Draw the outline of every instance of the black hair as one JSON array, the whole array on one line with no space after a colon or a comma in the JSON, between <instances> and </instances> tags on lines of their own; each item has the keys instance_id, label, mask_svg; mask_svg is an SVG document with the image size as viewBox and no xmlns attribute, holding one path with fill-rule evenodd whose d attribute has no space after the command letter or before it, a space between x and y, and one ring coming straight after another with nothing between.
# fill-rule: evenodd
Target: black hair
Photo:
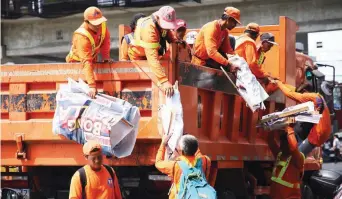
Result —
<instances>
[{"instance_id":1,"label":"black hair","mask_svg":"<svg viewBox=\"0 0 342 199\"><path fill-rule=\"evenodd\" d=\"M95 148L90 151L91 152L96 152L101 150L99 148Z\"/></svg>"},{"instance_id":2,"label":"black hair","mask_svg":"<svg viewBox=\"0 0 342 199\"><path fill-rule=\"evenodd\" d=\"M259 34L259 33L252 30L245 30L244 33L246 33L250 34L250 35L253 39L257 39L257 38Z\"/></svg>"},{"instance_id":3,"label":"black hair","mask_svg":"<svg viewBox=\"0 0 342 199\"><path fill-rule=\"evenodd\" d=\"M186 31L186 28L184 26L177 29L177 31L179 31L183 29L183 31Z\"/></svg>"},{"instance_id":4,"label":"black hair","mask_svg":"<svg viewBox=\"0 0 342 199\"><path fill-rule=\"evenodd\" d=\"M142 13L137 13L139 14L135 14L132 19L130 23L130 27L133 32L137 24L137 21L141 18L146 17L146 15Z\"/></svg>"},{"instance_id":5,"label":"black hair","mask_svg":"<svg viewBox=\"0 0 342 199\"><path fill-rule=\"evenodd\" d=\"M186 135L182 137L181 142L181 147L183 154L183 155L188 156L194 156L198 149L198 143L197 138L191 135Z\"/></svg>"},{"instance_id":6,"label":"black hair","mask_svg":"<svg viewBox=\"0 0 342 199\"><path fill-rule=\"evenodd\" d=\"M221 18L222 20L226 20L229 19L230 16L226 14L222 14Z\"/></svg>"}]
</instances>

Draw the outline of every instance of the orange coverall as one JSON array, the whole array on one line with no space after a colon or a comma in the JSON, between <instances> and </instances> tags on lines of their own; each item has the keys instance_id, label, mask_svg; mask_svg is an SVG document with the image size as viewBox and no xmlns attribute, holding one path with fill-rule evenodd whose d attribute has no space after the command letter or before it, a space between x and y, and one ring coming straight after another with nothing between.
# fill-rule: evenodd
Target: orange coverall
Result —
<instances>
[{"instance_id":1,"label":"orange coverall","mask_svg":"<svg viewBox=\"0 0 342 199\"><path fill-rule=\"evenodd\" d=\"M189 165L193 165L194 166L196 162L196 159L201 158L202 158L202 164L203 172L205 173L206 179L210 179L209 178L211 163L210 158L201 154L200 149L196 152L195 156L181 156L176 159L177 160L171 161L165 161L164 158L166 148L162 143L157 152L155 167L161 172L171 177L173 184L170 192L169 199L175 199L177 195L179 188L180 176L181 178L182 172L180 167L177 163L177 161L182 160L186 161Z\"/></svg>"},{"instance_id":2,"label":"orange coverall","mask_svg":"<svg viewBox=\"0 0 342 199\"><path fill-rule=\"evenodd\" d=\"M243 34L237 39L236 40L236 46L235 50L236 54L245 59L248 64L250 68L250 69L255 76L260 79L264 78L268 76L267 73L263 70L262 65L265 59L265 56L259 56L261 55L260 51L257 47L254 40L253 40L245 34Z\"/></svg>"},{"instance_id":3,"label":"orange coverall","mask_svg":"<svg viewBox=\"0 0 342 199\"><path fill-rule=\"evenodd\" d=\"M97 60L97 56L100 52L104 61L110 58L110 33L106 27L106 29L104 38L102 43L100 44L101 41L102 27L96 32L95 32L89 28L86 23L83 23L79 29L83 28L88 31L94 40L95 44L94 51L92 48L91 42L88 37L75 31L72 41L72 45L70 53L66 56L66 63L81 62L83 67L83 71L86 80L90 87L96 87L93 65ZM78 60L75 59L77 56ZM74 57L70 55L76 56Z\"/></svg>"},{"instance_id":4,"label":"orange coverall","mask_svg":"<svg viewBox=\"0 0 342 199\"><path fill-rule=\"evenodd\" d=\"M329 138L331 131L331 126L330 113L328 108L324 100L322 102L322 99L324 99L320 94L316 93L304 93L302 94L289 89L290 88L282 83L283 82L278 81L278 86L286 96L300 103L311 101L315 104L315 108L321 107L322 103L324 103L324 109L322 115L318 124L314 124L308 136L308 139L310 143L314 145L319 147L320 146Z\"/></svg>"},{"instance_id":5,"label":"orange coverall","mask_svg":"<svg viewBox=\"0 0 342 199\"><path fill-rule=\"evenodd\" d=\"M264 62L266 58L263 52L261 52L261 49L257 47L255 41L253 40L245 34L243 34L237 39L236 40L236 47L235 51L237 55L244 58L248 64L251 71L256 77L258 79L263 79L269 76L264 70L262 65ZM276 85L268 83L269 84L265 85L265 89L267 93L272 93L278 89Z\"/></svg>"},{"instance_id":6,"label":"orange coverall","mask_svg":"<svg viewBox=\"0 0 342 199\"><path fill-rule=\"evenodd\" d=\"M302 178L304 171L304 160L305 160L304 156L298 149L294 134L288 135L288 139L290 151L291 154L288 157L282 154L279 146L274 139L274 132L269 132L268 140L269 146L271 150L273 155L276 159L276 162L273 171L272 175L272 179L270 189L270 198L275 199L301 199L301 191L300 186ZM279 180L293 185L293 188L286 186L280 182L278 182ZM284 175L280 177L280 173L283 168L285 171ZM288 131L292 131L294 133L292 128L288 126ZM290 160L286 169L286 162L288 159ZM283 163L285 165L280 165Z\"/></svg>"},{"instance_id":7,"label":"orange coverall","mask_svg":"<svg viewBox=\"0 0 342 199\"><path fill-rule=\"evenodd\" d=\"M114 171L114 178L112 182L114 182L114 189L112 184L109 184L108 180L112 178L106 168L102 166L100 171L97 172L92 170L88 164L84 168L86 173L87 183L85 187L86 198L111 199L122 199L120 188L117 177ZM82 189L79 172L76 172L73 176L71 180L69 199L82 199Z\"/></svg>"},{"instance_id":8,"label":"orange coverall","mask_svg":"<svg viewBox=\"0 0 342 199\"><path fill-rule=\"evenodd\" d=\"M220 23L216 20L204 25L199 32L196 38L194 46L194 55L192 59L191 63L198 65L205 66L206 64L206 60L211 59L224 66L227 66L229 63L228 59L224 58L220 53L221 52L228 54L235 54L233 49L231 47L229 37L229 32L227 29L221 30Z\"/></svg>"},{"instance_id":9,"label":"orange coverall","mask_svg":"<svg viewBox=\"0 0 342 199\"><path fill-rule=\"evenodd\" d=\"M128 50L128 54L131 60L143 60L147 59L148 62L151 68L153 73L155 74L158 79L159 83L163 83L168 81L165 71L163 67L160 62L160 58L158 52L159 47L156 48L152 47L141 47L144 45L130 45ZM160 42L161 37L166 37L168 43L173 43L177 41L177 39L174 35L170 30L163 30L162 34L154 22L151 15L148 17L142 18L138 20L138 26L135 30L134 37L135 43L137 39L136 36L136 31L140 31L140 36L139 40L146 44L154 44Z\"/></svg>"}]
</instances>

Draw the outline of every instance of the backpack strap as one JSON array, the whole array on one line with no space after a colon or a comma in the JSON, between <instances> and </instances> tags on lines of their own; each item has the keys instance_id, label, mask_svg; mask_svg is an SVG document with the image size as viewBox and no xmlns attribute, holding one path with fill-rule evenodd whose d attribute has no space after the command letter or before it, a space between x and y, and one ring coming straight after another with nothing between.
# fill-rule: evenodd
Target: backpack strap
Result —
<instances>
[{"instance_id":1,"label":"backpack strap","mask_svg":"<svg viewBox=\"0 0 342 199\"><path fill-rule=\"evenodd\" d=\"M103 164L103 165L109 173L113 181L113 189L114 187L114 181L115 177L114 179L114 173L112 168L108 165Z\"/></svg>"},{"instance_id":2,"label":"backpack strap","mask_svg":"<svg viewBox=\"0 0 342 199\"><path fill-rule=\"evenodd\" d=\"M187 176L189 173L189 167L190 169L189 165L183 160L179 160L181 161L177 161L179 166L180 166L181 170L182 170L182 174L185 176Z\"/></svg>"},{"instance_id":3,"label":"backpack strap","mask_svg":"<svg viewBox=\"0 0 342 199\"><path fill-rule=\"evenodd\" d=\"M81 185L82 189L82 199L85 199L86 197L85 187L87 183L86 174L84 167L83 167L78 170L80 178Z\"/></svg>"}]
</instances>

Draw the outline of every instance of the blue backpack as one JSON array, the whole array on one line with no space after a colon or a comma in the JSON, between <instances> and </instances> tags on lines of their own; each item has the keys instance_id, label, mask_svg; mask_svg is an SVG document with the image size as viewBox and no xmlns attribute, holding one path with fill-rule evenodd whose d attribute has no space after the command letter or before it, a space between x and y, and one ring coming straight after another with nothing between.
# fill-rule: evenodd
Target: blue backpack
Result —
<instances>
[{"instance_id":1,"label":"blue backpack","mask_svg":"<svg viewBox=\"0 0 342 199\"><path fill-rule=\"evenodd\" d=\"M206 179L205 175L202 170L202 158L198 158L195 167L191 167L184 161L178 161L178 163L182 171L182 174L180 179L180 183L179 190L177 195L177 199L217 199L216 191L213 187L209 185Z\"/></svg>"}]
</instances>

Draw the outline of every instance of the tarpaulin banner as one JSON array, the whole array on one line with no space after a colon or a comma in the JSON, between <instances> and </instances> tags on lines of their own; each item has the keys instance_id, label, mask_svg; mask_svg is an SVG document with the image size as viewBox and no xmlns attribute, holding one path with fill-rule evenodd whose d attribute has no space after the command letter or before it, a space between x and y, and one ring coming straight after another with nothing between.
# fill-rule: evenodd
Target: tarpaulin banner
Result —
<instances>
[{"instance_id":1,"label":"tarpaulin banner","mask_svg":"<svg viewBox=\"0 0 342 199\"><path fill-rule=\"evenodd\" d=\"M97 140L102 146L104 154L109 156L113 155L117 157L125 157L130 155L133 150L136 140L138 132L138 126L140 118L140 113L138 108L121 99L102 94L98 94L95 99L91 99L87 94L89 87L82 81L77 82L69 78L68 85L61 86L56 98L57 104L53 121L53 131L55 134L62 135L81 144L83 144L89 140Z\"/></svg>"}]
</instances>

